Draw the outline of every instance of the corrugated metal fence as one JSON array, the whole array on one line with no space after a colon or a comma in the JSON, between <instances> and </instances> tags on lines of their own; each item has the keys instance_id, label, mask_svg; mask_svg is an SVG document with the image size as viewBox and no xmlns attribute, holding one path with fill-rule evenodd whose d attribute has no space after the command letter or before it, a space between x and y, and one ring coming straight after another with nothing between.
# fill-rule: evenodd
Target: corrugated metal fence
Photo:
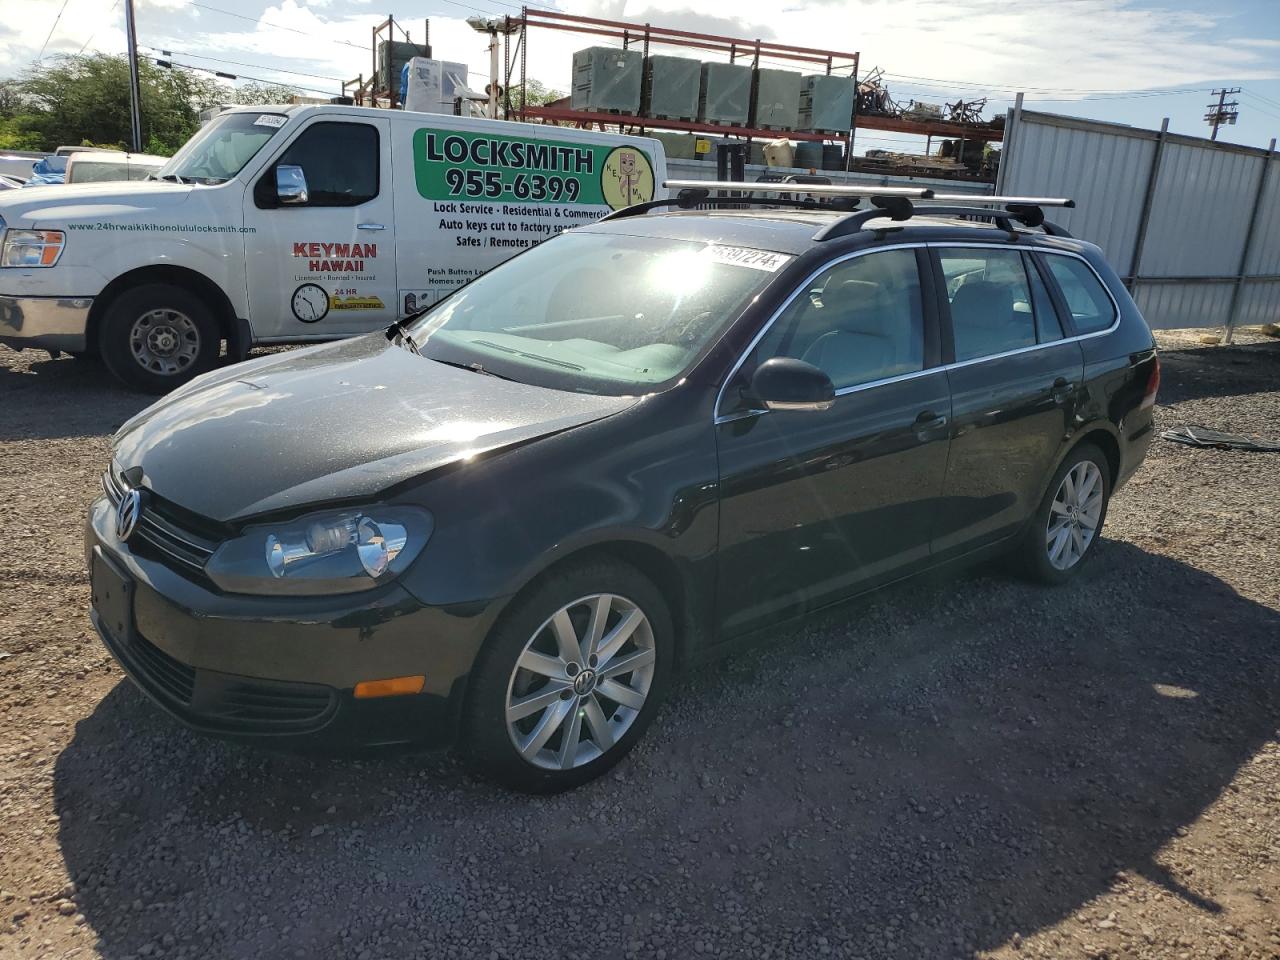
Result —
<instances>
[{"instance_id":1,"label":"corrugated metal fence","mask_svg":"<svg viewBox=\"0 0 1280 960\"><path fill-rule=\"evenodd\" d=\"M1273 148L1265 150L1220 143L1157 131L1015 109L1010 111L996 194L1007 195L1070 196L1078 203L1076 209L1053 211L1053 218L1075 235L1100 245L1125 280L1152 327L1230 327L1280 321L1280 159Z\"/></svg>"}]
</instances>

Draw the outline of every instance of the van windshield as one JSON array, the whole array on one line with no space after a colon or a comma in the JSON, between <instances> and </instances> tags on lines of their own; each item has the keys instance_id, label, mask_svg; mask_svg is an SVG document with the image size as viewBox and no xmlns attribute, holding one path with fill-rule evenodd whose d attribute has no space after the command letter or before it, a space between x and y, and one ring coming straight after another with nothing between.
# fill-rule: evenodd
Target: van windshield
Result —
<instances>
[{"instance_id":1,"label":"van windshield","mask_svg":"<svg viewBox=\"0 0 1280 960\"><path fill-rule=\"evenodd\" d=\"M221 114L194 135L155 175L159 179L175 179L181 182L220 183L233 178L278 131L288 119L281 113L237 112Z\"/></svg>"},{"instance_id":2,"label":"van windshield","mask_svg":"<svg viewBox=\"0 0 1280 960\"><path fill-rule=\"evenodd\" d=\"M424 356L446 363L480 369L502 377L551 388L610 395L656 392L681 377L791 257L766 251L679 240L584 232L561 235L499 266L447 298L409 325L408 331Z\"/></svg>"}]
</instances>

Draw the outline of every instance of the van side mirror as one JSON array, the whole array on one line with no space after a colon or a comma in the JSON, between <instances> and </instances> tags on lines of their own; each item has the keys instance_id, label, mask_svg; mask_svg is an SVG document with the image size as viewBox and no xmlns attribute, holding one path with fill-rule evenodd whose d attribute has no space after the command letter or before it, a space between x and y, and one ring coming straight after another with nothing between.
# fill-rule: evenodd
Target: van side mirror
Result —
<instances>
[{"instance_id":1,"label":"van side mirror","mask_svg":"<svg viewBox=\"0 0 1280 960\"><path fill-rule=\"evenodd\" d=\"M277 201L283 205L307 204L309 198L308 187L302 166L281 164L275 168Z\"/></svg>"},{"instance_id":2,"label":"van side mirror","mask_svg":"<svg viewBox=\"0 0 1280 960\"><path fill-rule=\"evenodd\" d=\"M835 396L834 386L829 376L816 366L796 358L774 357L761 364L751 379L749 393L752 399L763 404L766 409L773 411L817 411L829 409L833 405Z\"/></svg>"}]
</instances>

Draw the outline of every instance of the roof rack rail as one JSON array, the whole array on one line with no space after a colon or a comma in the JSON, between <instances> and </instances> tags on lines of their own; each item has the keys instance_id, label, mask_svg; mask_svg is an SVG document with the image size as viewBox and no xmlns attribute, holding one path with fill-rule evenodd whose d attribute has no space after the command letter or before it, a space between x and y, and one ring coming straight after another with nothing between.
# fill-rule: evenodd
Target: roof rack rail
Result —
<instances>
[{"instance_id":1,"label":"roof rack rail","mask_svg":"<svg viewBox=\"0 0 1280 960\"><path fill-rule=\"evenodd\" d=\"M887 218L900 223L918 215L962 216L976 218L991 219L998 228L1016 236L1013 221L1030 228L1040 227L1048 235L1068 238L1072 235L1060 226L1045 219L1042 208L1037 204L1022 202L1004 202L1004 210L997 210L975 205L929 205L917 207L908 199L897 197L871 197L873 209L855 212L825 226L814 234L814 241L830 240L860 232L871 221ZM1056 201L1058 206L1074 206L1074 202L1069 200ZM999 203L1005 198L973 198Z\"/></svg>"},{"instance_id":2,"label":"roof rack rail","mask_svg":"<svg viewBox=\"0 0 1280 960\"><path fill-rule=\"evenodd\" d=\"M834 198L831 204L821 204L815 199L731 197L711 197L708 189L682 189L676 197L639 203L612 212L595 222L602 222L616 220L644 214L665 207L677 207L688 210L701 206L715 206L738 207L753 205L794 208L821 211L851 211L857 207L857 198Z\"/></svg>"},{"instance_id":3,"label":"roof rack rail","mask_svg":"<svg viewBox=\"0 0 1280 960\"><path fill-rule=\"evenodd\" d=\"M930 188L877 186L877 185L858 186L845 184L809 184L793 182L754 182L665 180L662 186L668 189L681 190L717 190L736 191L740 193L802 193L818 196L845 197L863 197L886 196L919 199L934 199L936 193Z\"/></svg>"},{"instance_id":4,"label":"roof rack rail","mask_svg":"<svg viewBox=\"0 0 1280 960\"><path fill-rule=\"evenodd\" d=\"M1047 235L1071 238L1071 233L1044 218L1044 206L1073 208L1076 202L1069 198L991 196L971 194L936 194L931 188L866 186L830 184L803 184L792 181L768 181L762 182L665 180L661 186L678 191L676 196L632 205L606 215L601 221L622 219L665 207L691 209L701 206L731 206L757 205L817 210L845 209L849 214L817 230L814 241L831 240L861 231L869 222L886 218L900 223L919 215L960 216L992 220L998 228L1016 236L1014 221L1028 228L1041 228ZM807 194L806 200L787 197L756 197L752 194ZM856 210L862 198L869 198L872 210ZM736 192L737 196L711 197L712 190ZM829 203L820 204L815 197L829 197Z\"/></svg>"},{"instance_id":5,"label":"roof rack rail","mask_svg":"<svg viewBox=\"0 0 1280 960\"><path fill-rule=\"evenodd\" d=\"M951 201L965 203L974 203L1008 205L1012 204L1071 208L1075 208L1075 201L1069 198L1023 197L996 196L972 194L936 194L925 199L940 201Z\"/></svg>"}]
</instances>

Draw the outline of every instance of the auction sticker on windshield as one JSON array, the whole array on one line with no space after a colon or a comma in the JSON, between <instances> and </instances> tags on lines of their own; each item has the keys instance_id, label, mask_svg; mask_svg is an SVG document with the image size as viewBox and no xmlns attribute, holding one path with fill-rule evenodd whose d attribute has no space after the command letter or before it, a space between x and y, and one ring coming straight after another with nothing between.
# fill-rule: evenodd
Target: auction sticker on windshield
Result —
<instances>
[{"instance_id":1,"label":"auction sticker on windshield","mask_svg":"<svg viewBox=\"0 0 1280 960\"><path fill-rule=\"evenodd\" d=\"M712 244L706 248L705 255L710 257L715 262L773 273L778 271L792 259L790 255L752 248Z\"/></svg>"}]
</instances>

